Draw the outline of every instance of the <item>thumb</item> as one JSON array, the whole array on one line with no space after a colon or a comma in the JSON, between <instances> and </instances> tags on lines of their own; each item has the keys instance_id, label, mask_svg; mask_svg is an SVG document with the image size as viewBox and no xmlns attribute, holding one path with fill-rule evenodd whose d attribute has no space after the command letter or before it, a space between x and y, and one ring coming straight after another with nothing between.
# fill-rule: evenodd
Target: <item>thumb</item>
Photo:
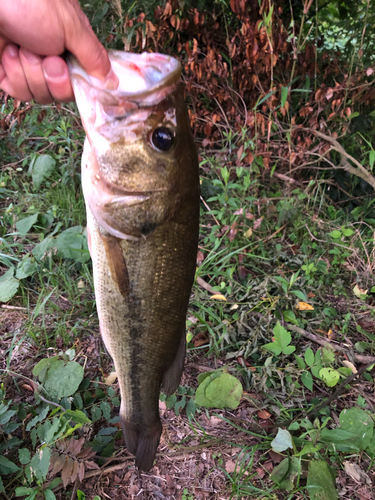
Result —
<instances>
[{"instance_id":1,"label":"thumb","mask_svg":"<svg viewBox=\"0 0 375 500\"><path fill-rule=\"evenodd\" d=\"M76 25L74 30L70 33L66 33L66 47L77 59L82 66L86 73L99 79L106 82L106 86L113 88L117 88L118 84L118 78L113 72L107 51L99 41L92 29L86 16L82 12L80 16L81 26Z\"/></svg>"}]
</instances>

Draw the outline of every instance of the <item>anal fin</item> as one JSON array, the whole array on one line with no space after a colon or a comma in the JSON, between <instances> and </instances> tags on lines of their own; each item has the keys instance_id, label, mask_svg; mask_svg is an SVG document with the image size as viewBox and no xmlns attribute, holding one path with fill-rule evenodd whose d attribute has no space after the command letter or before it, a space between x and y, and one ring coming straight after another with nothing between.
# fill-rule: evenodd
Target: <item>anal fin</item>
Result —
<instances>
[{"instance_id":1,"label":"anal fin","mask_svg":"<svg viewBox=\"0 0 375 500\"><path fill-rule=\"evenodd\" d=\"M173 394L177 389L180 383L181 378L184 365L185 356L186 352L186 335L184 331L181 337L179 346L175 357L171 365L165 372L163 376L162 385L162 389L167 396Z\"/></svg>"}]
</instances>

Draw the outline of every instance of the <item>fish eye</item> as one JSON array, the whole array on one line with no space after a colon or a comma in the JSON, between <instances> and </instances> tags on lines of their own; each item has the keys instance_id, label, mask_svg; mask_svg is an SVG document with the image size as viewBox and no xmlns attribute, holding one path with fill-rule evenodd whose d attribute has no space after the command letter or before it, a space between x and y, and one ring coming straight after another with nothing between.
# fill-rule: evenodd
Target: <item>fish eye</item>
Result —
<instances>
[{"instance_id":1,"label":"fish eye","mask_svg":"<svg viewBox=\"0 0 375 500\"><path fill-rule=\"evenodd\" d=\"M151 139L152 146L156 149L160 151L166 152L172 147L174 139L174 135L172 131L166 127L158 127L153 131Z\"/></svg>"}]
</instances>

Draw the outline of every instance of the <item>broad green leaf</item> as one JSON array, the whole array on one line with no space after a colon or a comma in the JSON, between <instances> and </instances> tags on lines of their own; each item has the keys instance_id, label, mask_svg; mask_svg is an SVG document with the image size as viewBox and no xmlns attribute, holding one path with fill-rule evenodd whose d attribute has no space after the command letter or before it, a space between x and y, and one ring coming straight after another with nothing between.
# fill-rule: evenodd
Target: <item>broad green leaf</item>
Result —
<instances>
[{"instance_id":1,"label":"broad green leaf","mask_svg":"<svg viewBox=\"0 0 375 500\"><path fill-rule=\"evenodd\" d=\"M35 490L35 493L37 493L37 490L33 488L27 487L18 487L15 489L15 493L16 497L24 496L32 494Z\"/></svg>"},{"instance_id":2,"label":"broad green leaf","mask_svg":"<svg viewBox=\"0 0 375 500\"><path fill-rule=\"evenodd\" d=\"M212 372L207 372L198 376L198 383L200 378L203 381L201 381L195 395L195 401L199 406L203 406L210 407L211 403L205 396L205 391L208 384L212 382L216 378L217 378L221 375L221 371L214 371ZM201 375L206 375L202 378Z\"/></svg>"},{"instance_id":3,"label":"broad green leaf","mask_svg":"<svg viewBox=\"0 0 375 500\"><path fill-rule=\"evenodd\" d=\"M298 298L304 302L307 302L308 299L307 298L303 292L299 290L291 290L290 294L291 293L298 297Z\"/></svg>"},{"instance_id":4,"label":"broad green leaf","mask_svg":"<svg viewBox=\"0 0 375 500\"><path fill-rule=\"evenodd\" d=\"M287 87L282 86L281 91L281 107L284 107L288 97L288 92L289 88Z\"/></svg>"},{"instance_id":5,"label":"broad green leaf","mask_svg":"<svg viewBox=\"0 0 375 500\"><path fill-rule=\"evenodd\" d=\"M28 464L30 462L31 456L30 452L27 448L23 448L18 450L20 463L24 465Z\"/></svg>"},{"instance_id":6,"label":"broad green leaf","mask_svg":"<svg viewBox=\"0 0 375 500\"><path fill-rule=\"evenodd\" d=\"M217 373L213 372L209 377L205 378L201 385L198 388L196 392L195 403L201 406L216 408L223 408L228 407L234 409L238 407L243 391L242 386L238 379L237 379L228 373Z\"/></svg>"},{"instance_id":7,"label":"broad green leaf","mask_svg":"<svg viewBox=\"0 0 375 500\"><path fill-rule=\"evenodd\" d=\"M335 358L334 350L330 347L323 347L322 352L322 362L325 363L330 364L334 362Z\"/></svg>"},{"instance_id":8,"label":"broad green leaf","mask_svg":"<svg viewBox=\"0 0 375 500\"><path fill-rule=\"evenodd\" d=\"M333 238L336 239L338 239L342 237L342 235L341 231L337 230L335 230L328 234Z\"/></svg>"},{"instance_id":9,"label":"broad green leaf","mask_svg":"<svg viewBox=\"0 0 375 500\"><path fill-rule=\"evenodd\" d=\"M33 225L37 222L39 213L35 213L37 214L32 215L20 220L16 223L16 228L19 234L22 235L26 235Z\"/></svg>"},{"instance_id":10,"label":"broad green leaf","mask_svg":"<svg viewBox=\"0 0 375 500\"><path fill-rule=\"evenodd\" d=\"M301 368L299 369L304 370L306 367L305 360L304 362L303 358L297 355L295 355L295 358L297 362L298 368Z\"/></svg>"},{"instance_id":11,"label":"broad green leaf","mask_svg":"<svg viewBox=\"0 0 375 500\"><path fill-rule=\"evenodd\" d=\"M171 394L173 395L168 396L165 401L167 408L173 408L177 400L177 396L175 394Z\"/></svg>"},{"instance_id":12,"label":"broad green leaf","mask_svg":"<svg viewBox=\"0 0 375 500\"><path fill-rule=\"evenodd\" d=\"M103 416L103 417L105 420L109 420L111 415L111 408L110 404L106 401L102 401L100 405L100 408L102 412Z\"/></svg>"},{"instance_id":13,"label":"broad green leaf","mask_svg":"<svg viewBox=\"0 0 375 500\"><path fill-rule=\"evenodd\" d=\"M47 374L48 369L55 363L60 360L58 356L54 356L50 358L45 358L38 362L33 369L33 372L32 372L34 376L39 378L40 382L43 382Z\"/></svg>"},{"instance_id":14,"label":"broad green leaf","mask_svg":"<svg viewBox=\"0 0 375 500\"><path fill-rule=\"evenodd\" d=\"M36 159L32 166L32 180L35 188L39 189L44 180L50 176L54 170L56 164L56 160L49 155L39 155Z\"/></svg>"},{"instance_id":15,"label":"broad green leaf","mask_svg":"<svg viewBox=\"0 0 375 500\"><path fill-rule=\"evenodd\" d=\"M6 492L5 491L5 490L1 476L0 477L0 493Z\"/></svg>"},{"instance_id":16,"label":"broad green leaf","mask_svg":"<svg viewBox=\"0 0 375 500\"><path fill-rule=\"evenodd\" d=\"M10 268L8 271L3 274L0 278L0 302L8 302L16 293L18 289L19 285L19 281L13 277L14 273L14 269Z\"/></svg>"},{"instance_id":17,"label":"broad green leaf","mask_svg":"<svg viewBox=\"0 0 375 500\"><path fill-rule=\"evenodd\" d=\"M338 371L331 368L322 368L319 372L319 376L321 377L328 387L334 387L338 382L340 378L340 375Z\"/></svg>"},{"instance_id":18,"label":"broad green leaf","mask_svg":"<svg viewBox=\"0 0 375 500\"><path fill-rule=\"evenodd\" d=\"M186 398L187 397L183 396L180 401L177 401L174 406L174 410L177 417L180 413L180 409L183 409L185 406L186 402Z\"/></svg>"},{"instance_id":19,"label":"broad green leaf","mask_svg":"<svg viewBox=\"0 0 375 500\"><path fill-rule=\"evenodd\" d=\"M271 443L272 450L276 452L276 453L280 453L287 450L288 448L293 449L293 445L292 438L291 434L286 430L279 428L276 436Z\"/></svg>"},{"instance_id":20,"label":"broad green leaf","mask_svg":"<svg viewBox=\"0 0 375 500\"><path fill-rule=\"evenodd\" d=\"M373 150L371 150L369 154L369 158L370 168L372 169L374 165L375 159L375 151Z\"/></svg>"},{"instance_id":21,"label":"broad green leaf","mask_svg":"<svg viewBox=\"0 0 375 500\"><path fill-rule=\"evenodd\" d=\"M342 232L345 237L347 237L352 236L350 235L354 234L354 231L352 229L348 228L342 228Z\"/></svg>"},{"instance_id":22,"label":"broad green leaf","mask_svg":"<svg viewBox=\"0 0 375 500\"><path fill-rule=\"evenodd\" d=\"M91 409L91 413L92 421L95 422L99 420L102 416L102 412L101 412L100 408L94 405Z\"/></svg>"},{"instance_id":23,"label":"broad green leaf","mask_svg":"<svg viewBox=\"0 0 375 500\"><path fill-rule=\"evenodd\" d=\"M55 417L52 422L52 424L47 431L44 436L43 442L47 444L51 443L58 437L60 428L62 423L58 417Z\"/></svg>"},{"instance_id":24,"label":"broad green leaf","mask_svg":"<svg viewBox=\"0 0 375 500\"><path fill-rule=\"evenodd\" d=\"M314 363L314 353L312 349L311 348L307 348L305 352L305 356L304 356L306 364L311 367Z\"/></svg>"},{"instance_id":25,"label":"broad green leaf","mask_svg":"<svg viewBox=\"0 0 375 500\"><path fill-rule=\"evenodd\" d=\"M195 401L193 398L189 398L189 400L186 406L186 415L189 421L194 417L196 410L196 406Z\"/></svg>"},{"instance_id":26,"label":"broad green leaf","mask_svg":"<svg viewBox=\"0 0 375 500\"><path fill-rule=\"evenodd\" d=\"M46 489L42 492L44 493L45 500L56 500L56 496L54 494L51 490L52 489Z\"/></svg>"},{"instance_id":27,"label":"broad green leaf","mask_svg":"<svg viewBox=\"0 0 375 500\"><path fill-rule=\"evenodd\" d=\"M229 373L222 373L219 377L214 379L207 387L205 393L208 400L212 402L211 406L217 408L224 408L228 407L232 409L237 408L240 403L240 400L242 396L243 389L240 381Z\"/></svg>"},{"instance_id":28,"label":"broad green leaf","mask_svg":"<svg viewBox=\"0 0 375 500\"><path fill-rule=\"evenodd\" d=\"M23 279L28 277L32 275L37 271L38 267L37 263L35 262L34 258L28 257L26 257L18 264L16 272L16 278L19 279Z\"/></svg>"},{"instance_id":29,"label":"broad green leaf","mask_svg":"<svg viewBox=\"0 0 375 500\"><path fill-rule=\"evenodd\" d=\"M64 258L68 259L72 259L81 262L87 262L90 258L87 243L87 238L83 234L83 230L82 226L75 226L64 231L57 236L55 242L53 246L57 248L57 255Z\"/></svg>"},{"instance_id":30,"label":"broad green leaf","mask_svg":"<svg viewBox=\"0 0 375 500\"><path fill-rule=\"evenodd\" d=\"M296 325L298 326L298 321L296 317L294 312L289 310L285 310L287 311L283 311L283 317L285 321Z\"/></svg>"},{"instance_id":31,"label":"broad green leaf","mask_svg":"<svg viewBox=\"0 0 375 500\"><path fill-rule=\"evenodd\" d=\"M299 459L295 457L288 457L282 461L279 465L274 468L271 475L271 479L282 489L289 491L293 489L295 478L300 474L301 470L301 465Z\"/></svg>"},{"instance_id":32,"label":"broad green leaf","mask_svg":"<svg viewBox=\"0 0 375 500\"><path fill-rule=\"evenodd\" d=\"M51 365L47 372L46 378L43 383L44 388L51 396L59 399L70 396L76 392L84 376L84 371L82 366L75 361L64 362L63 360L59 360Z\"/></svg>"},{"instance_id":33,"label":"broad green leaf","mask_svg":"<svg viewBox=\"0 0 375 500\"><path fill-rule=\"evenodd\" d=\"M264 345L263 347L271 351L276 355L278 355L282 353L286 355L290 354L295 351L295 346L289 346L291 340L291 336L289 332L285 328L281 326L279 321L273 329L274 338L274 342Z\"/></svg>"},{"instance_id":34,"label":"broad green leaf","mask_svg":"<svg viewBox=\"0 0 375 500\"><path fill-rule=\"evenodd\" d=\"M222 372L221 368L220 370L217 370L209 372L204 372L198 375L197 379L198 383L198 385L201 385L206 378L210 376L211 380L220 376Z\"/></svg>"},{"instance_id":35,"label":"broad green leaf","mask_svg":"<svg viewBox=\"0 0 375 500\"><path fill-rule=\"evenodd\" d=\"M292 353L296 350L296 347L294 346L289 345L283 348L283 354L288 355Z\"/></svg>"},{"instance_id":36,"label":"broad green leaf","mask_svg":"<svg viewBox=\"0 0 375 500\"><path fill-rule=\"evenodd\" d=\"M272 352L277 356L281 354L282 350L279 344L275 342L271 343L268 343L262 346L264 348Z\"/></svg>"},{"instance_id":37,"label":"broad green leaf","mask_svg":"<svg viewBox=\"0 0 375 500\"><path fill-rule=\"evenodd\" d=\"M313 387L313 379L311 373L307 371L304 371L301 376L301 380L304 386L311 391L312 391Z\"/></svg>"},{"instance_id":38,"label":"broad green leaf","mask_svg":"<svg viewBox=\"0 0 375 500\"><path fill-rule=\"evenodd\" d=\"M47 475L50 462L51 453L51 449L49 447L45 447L38 450L36 454L32 458L30 464L31 469L33 474L38 481L44 481Z\"/></svg>"},{"instance_id":39,"label":"broad green leaf","mask_svg":"<svg viewBox=\"0 0 375 500\"><path fill-rule=\"evenodd\" d=\"M335 486L334 476L327 462L319 460L312 460L309 464L307 483L306 487L309 494L310 500L335 500L339 499Z\"/></svg>"},{"instance_id":40,"label":"broad green leaf","mask_svg":"<svg viewBox=\"0 0 375 500\"><path fill-rule=\"evenodd\" d=\"M304 455L317 452L320 448L320 446L314 446L313 442L310 441L305 444L304 445L302 450L294 456L304 456Z\"/></svg>"},{"instance_id":41,"label":"broad green leaf","mask_svg":"<svg viewBox=\"0 0 375 500\"><path fill-rule=\"evenodd\" d=\"M4 475L14 473L16 472L21 469L15 464L4 456L0 456L0 475Z\"/></svg>"},{"instance_id":42,"label":"broad green leaf","mask_svg":"<svg viewBox=\"0 0 375 500\"><path fill-rule=\"evenodd\" d=\"M32 253L36 258L40 260L45 257L47 253L53 246L54 240L53 236L49 235L41 242L36 245L32 251Z\"/></svg>"}]
</instances>

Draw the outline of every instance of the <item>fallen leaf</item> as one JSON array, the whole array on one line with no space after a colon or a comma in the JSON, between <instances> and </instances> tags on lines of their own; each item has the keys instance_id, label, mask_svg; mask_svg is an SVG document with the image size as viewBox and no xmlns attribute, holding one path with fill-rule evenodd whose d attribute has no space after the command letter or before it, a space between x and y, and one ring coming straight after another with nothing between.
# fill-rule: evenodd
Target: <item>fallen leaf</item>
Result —
<instances>
[{"instance_id":1,"label":"fallen leaf","mask_svg":"<svg viewBox=\"0 0 375 500\"><path fill-rule=\"evenodd\" d=\"M250 238L252 235L252 228L249 228L244 234L245 237Z\"/></svg>"},{"instance_id":2,"label":"fallen leaf","mask_svg":"<svg viewBox=\"0 0 375 500\"><path fill-rule=\"evenodd\" d=\"M254 221L254 228L253 226L254 230L260 229L259 228L261 225L263 218L264 217L262 217L258 218L258 219Z\"/></svg>"},{"instance_id":3,"label":"fallen leaf","mask_svg":"<svg viewBox=\"0 0 375 500\"><path fill-rule=\"evenodd\" d=\"M357 373L357 370L354 364L349 361L345 360L344 361L343 359L342 364L345 366L351 369L351 370L353 374Z\"/></svg>"},{"instance_id":4,"label":"fallen leaf","mask_svg":"<svg viewBox=\"0 0 375 500\"><path fill-rule=\"evenodd\" d=\"M225 468L226 472L231 473L233 473L234 472L236 468L236 464L231 460L228 460L226 463Z\"/></svg>"},{"instance_id":5,"label":"fallen leaf","mask_svg":"<svg viewBox=\"0 0 375 500\"><path fill-rule=\"evenodd\" d=\"M315 296L315 294L310 291L310 293L309 291L307 297L310 298L316 297Z\"/></svg>"},{"instance_id":6,"label":"fallen leaf","mask_svg":"<svg viewBox=\"0 0 375 500\"><path fill-rule=\"evenodd\" d=\"M300 311L307 310L314 310L313 306L305 302L299 301L296 307L296 309L302 310Z\"/></svg>"},{"instance_id":7,"label":"fallen leaf","mask_svg":"<svg viewBox=\"0 0 375 500\"><path fill-rule=\"evenodd\" d=\"M360 289L357 284L356 284L353 289L353 293L354 293L356 297L361 298L362 295L366 295L368 291L369 290Z\"/></svg>"},{"instance_id":8,"label":"fallen leaf","mask_svg":"<svg viewBox=\"0 0 375 500\"><path fill-rule=\"evenodd\" d=\"M111 385L116 381L117 377L117 374L114 370L105 380L105 384L110 385Z\"/></svg>"},{"instance_id":9,"label":"fallen leaf","mask_svg":"<svg viewBox=\"0 0 375 500\"><path fill-rule=\"evenodd\" d=\"M202 263L204 259L204 257L203 253L199 250L197 253L197 258L196 260L198 265L202 264Z\"/></svg>"},{"instance_id":10,"label":"fallen leaf","mask_svg":"<svg viewBox=\"0 0 375 500\"><path fill-rule=\"evenodd\" d=\"M222 294L218 293L219 294L212 295L211 298L212 299L227 301L227 299Z\"/></svg>"},{"instance_id":11,"label":"fallen leaf","mask_svg":"<svg viewBox=\"0 0 375 500\"><path fill-rule=\"evenodd\" d=\"M269 419L271 416L272 415L265 410L260 410L257 412L257 416L261 419Z\"/></svg>"}]
</instances>

